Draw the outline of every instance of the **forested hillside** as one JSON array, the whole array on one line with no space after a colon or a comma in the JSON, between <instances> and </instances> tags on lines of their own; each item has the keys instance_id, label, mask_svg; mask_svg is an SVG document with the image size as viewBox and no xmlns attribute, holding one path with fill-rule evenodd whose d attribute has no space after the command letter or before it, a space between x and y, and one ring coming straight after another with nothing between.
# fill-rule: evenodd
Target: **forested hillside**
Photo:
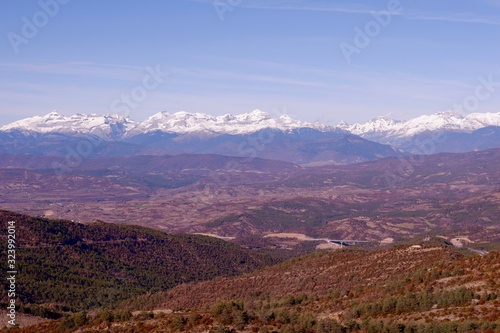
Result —
<instances>
[{"instance_id":1,"label":"forested hillside","mask_svg":"<svg viewBox=\"0 0 500 333\"><path fill-rule=\"evenodd\" d=\"M59 318L63 313L94 309L113 305L122 300L142 294L166 290L180 283L212 279L213 277L235 275L250 271L274 262L270 257L242 249L237 246L215 238L196 235L171 235L141 227L110 224L101 222L82 224L65 221L31 217L0 210L0 220L5 231L8 221L15 221L17 257L17 303L22 305L21 312L32 313L46 317ZM6 249L6 232L0 239L0 247ZM1 301L6 302L6 288L2 288Z\"/></svg>"},{"instance_id":2,"label":"forested hillside","mask_svg":"<svg viewBox=\"0 0 500 333\"><path fill-rule=\"evenodd\" d=\"M145 295L123 303L115 310L89 314L82 319L81 315L74 315L61 320L17 331L25 333L35 329L46 332L94 332L98 331L121 332L244 332L321 333L325 332L402 333L485 333L500 332L500 252L491 252L481 256L470 252L453 248L432 239L421 243L369 251L357 250L326 251L314 253L237 277L223 277L207 282L182 284L166 292Z\"/></svg>"}]
</instances>

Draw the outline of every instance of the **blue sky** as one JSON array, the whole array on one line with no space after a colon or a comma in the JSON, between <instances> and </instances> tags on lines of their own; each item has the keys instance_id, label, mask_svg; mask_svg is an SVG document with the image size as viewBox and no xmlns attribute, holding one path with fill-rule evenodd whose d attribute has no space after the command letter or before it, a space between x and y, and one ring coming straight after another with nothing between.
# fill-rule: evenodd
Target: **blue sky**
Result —
<instances>
[{"instance_id":1,"label":"blue sky","mask_svg":"<svg viewBox=\"0 0 500 333\"><path fill-rule=\"evenodd\" d=\"M300 119L335 124L341 121L362 122L383 114L402 119L454 109L455 105L469 101L481 84L480 77L495 83L489 94L463 112L500 112L500 0L391 0L387 1L267 0L47 0L35 1L1 0L0 9L0 124L35 115L43 115L55 110L66 115L77 113L122 113L138 121L160 111L179 111L200 112L214 115L243 113L258 109L277 115L285 113ZM150 74L157 70L158 81Z\"/></svg>"}]
</instances>

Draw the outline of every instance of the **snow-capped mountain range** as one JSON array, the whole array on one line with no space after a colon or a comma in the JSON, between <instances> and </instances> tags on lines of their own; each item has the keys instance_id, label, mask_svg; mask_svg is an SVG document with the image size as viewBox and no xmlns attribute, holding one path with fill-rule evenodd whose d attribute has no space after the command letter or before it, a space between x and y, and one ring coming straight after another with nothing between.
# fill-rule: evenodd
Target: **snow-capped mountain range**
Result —
<instances>
[{"instance_id":1,"label":"snow-capped mountain range","mask_svg":"<svg viewBox=\"0 0 500 333\"><path fill-rule=\"evenodd\" d=\"M178 112L173 114L166 112L160 112L139 123L129 131L128 136L156 131L160 131L168 133L176 133L180 134L197 133L228 134L236 135L254 133L260 130L268 128L276 129L284 131L301 128L311 128L324 131L328 129L328 127L318 123L311 123L294 119L286 115L282 115L276 118L262 111L256 110L252 112L236 115L228 114L216 117L201 113Z\"/></svg>"},{"instance_id":2,"label":"snow-capped mountain range","mask_svg":"<svg viewBox=\"0 0 500 333\"><path fill-rule=\"evenodd\" d=\"M117 139L121 137L131 128L135 126L135 122L128 118L124 118L117 115L103 115L91 114L87 115L79 114L75 114L71 116L63 116L56 112L52 112L44 116L36 116L24 119L11 123L0 128L0 132L18 131L26 134L33 133L40 133L87 134L95 135L102 138Z\"/></svg>"},{"instance_id":3,"label":"snow-capped mountain range","mask_svg":"<svg viewBox=\"0 0 500 333\"><path fill-rule=\"evenodd\" d=\"M430 115L424 115L405 121L399 121L384 117L376 118L362 124L357 124L349 125L344 123L338 126L351 133L365 137L372 136L400 137L401 138L414 136L425 132L448 131L469 133L482 128L490 126L500 126L500 113L472 113L468 115L462 115L451 112L443 112Z\"/></svg>"},{"instance_id":4,"label":"snow-capped mountain range","mask_svg":"<svg viewBox=\"0 0 500 333\"><path fill-rule=\"evenodd\" d=\"M399 121L384 117L375 118L365 123L352 125L342 122L336 126L330 126L293 119L287 115L275 117L258 110L249 113L234 115L212 116L200 113L179 112L171 114L167 112L160 112L140 122L117 115L77 114L67 117L54 111L44 116L37 116L17 121L0 128L0 133L28 136L54 133L68 135L94 135L108 141L119 141L138 142L134 138L162 133L172 136L211 138L226 134L233 135L249 135L264 129L273 129L286 133L306 129L332 136L336 133L352 134L374 142L390 145L414 153L423 153L416 142L435 140L436 134L451 133L446 144L433 151L455 151L485 149L500 146L500 113L472 113L468 115L462 115L450 112L446 112L420 116L406 121ZM485 132L485 128L491 128L489 132Z\"/></svg>"},{"instance_id":5,"label":"snow-capped mountain range","mask_svg":"<svg viewBox=\"0 0 500 333\"><path fill-rule=\"evenodd\" d=\"M44 116L37 116L17 121L0 128L1 133L15 130L26 133L39 133L92 134L105 139L115 139L158 131L168 133L184 134L195 133L226 134L245 134L254 133L263 129L270 128L285 131L301 128L311 128L323 131L327 131L330 127L317 123L311 123L294 119L286 115L282 115L276 118L262 111L256 110L249 113L234 115L229 114L216 117L200 113L179 112L171 114L167 112L161 112L154 115L141 122L136 122L129 118L124 118L118 115L77 114L70 116L63 116L56 112L52 112Z\"/></svg>"},{"instance_id":6,"label":"snow-capped mountain range","mask_svg":"<svg viewBox=\"0 0 500 333\"><path fill-rule=\"evenodd\" d=\"M77 114L70 116L64 116L54 111L44 116L37 116L17 121L1 127L0 132L14 131L44 133L62 133L71 134L75 133L92 134L105 138L118 138L156 131L181 134L198 133L202 132L217 134L247 134L256 132L263 129L270 128L285 131L302 128L310 128L325 132L341 130L367 138L378 139L382 137L388 138L387 143L392 138L400 138L411 137L425 132L448 131L467 133L489 126L500 126L500 113L475 113L464 115L448 112L425 115L405 121L394 120L386 117L380 117L361 124L349 124L342 122L336 126L329 126L318 123L312 123L294 119L287 115L282 115L275 118L264 112L257 110L249 113L234 115L229 114L216 117L201 113L178 112L171 114L167 112L161 112L154 115L141 122L137 122L117 115Z\"/></svg>"},{"instance_id":7,"label":"snow-capped mountain range","mask_svg":"<svg viewBox=\"0 0 500 333\"><path fill-rule=\"evenodd\" d=\"M399 121L384 117L376 118L362 124L349 125L344 123L339 125L341 129L360 136L368 140L397 147L411 153L420 154L427 154L441 152L461 152L486 149L500 147L500 113L474 113L463 115L451 112L442 112L430 115L424 115L405 121Z\"/></svg>"}]
</instances>

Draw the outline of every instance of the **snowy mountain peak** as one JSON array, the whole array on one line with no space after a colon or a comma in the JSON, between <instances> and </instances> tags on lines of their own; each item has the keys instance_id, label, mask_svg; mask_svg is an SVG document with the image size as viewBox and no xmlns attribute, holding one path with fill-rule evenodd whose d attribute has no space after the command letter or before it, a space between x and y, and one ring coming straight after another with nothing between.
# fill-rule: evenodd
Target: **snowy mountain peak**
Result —
<instances>
[{"instance_id":1,"label":"snowy mountain peak","mask_svg":"<svg viewBox=\"0 0 500 333\"><path fill-rule=\"evenodd\" d=\"M63 116L61 115L56 111L53 111L51 112L44 117L47 118L60 118Z\"/></svg>"},{"instance_id":2,"label":"snowy mountain peak","mask_svg":"<svg viewBox=\"0 0 500 333\"><path fill-rule=\"evenodd\" d=\"M193 133L226 134L245 134L252 133L266 128L270 128L282 130L288 130L306 127L319 129L323 129L324 126L296 120L286 115L274 118L269 114L259 110L255 110L251 112L237 115L228 114L216 117L200 113L179 112L171 114L167 112L163 112L153 115L130 130L127 136L132 136L141 133L145 133L155 131L159 131L182 134Z\"/></svg>"},{"instance_id":3,"label":"snowy mountain peak","mask_svg":"<svg viewBox=\"0 0 500 333\"><path fill-rule=\"evenodd\" d=\"M37 133L53 133L76 134L92 134L104 138L117 138L124 134L126 130L134 125L134 122L127 118L126 119L118 115L76 114L69 116L65 116L54 111L44 116L36 116L20 120L4 126L0 127L0 131L9 131L16 130L28 133L32 132Z\"/></svg>"},{"instance_id":4,"label":"snowy mountain peak","mask_svg":"<svg viewBox=\"0 0 500 333\"><path fill-rule=\"evenodd\" d=\"M452 131L469 133L481 128L489 126L500 126L500 113L474 113L467 115L463 115L449 111L428 115L424 115L405 121L398 121L385 117L376 118L362 124L354 124L352 125L342 124L338 126L352 133L366 137L371 137L374 135L410 137L423 132L436 131Z\"/></svg>"},{"instance_id":5,"label":"snowy mountain peak","mask_svg":"<svg viewBox=\"0 0 500 333\"><path fill-rule=\"evenodd\" d=\"M434 116L444 118L463 118L464 116L464 115L457 112L451 111L442 111L444 112L439 112L435 114L434 115Z\"/></svg>"},{"instance_id":6,"label":"snowy mountain peak","mask_svg":"<svg viewBox=\"0 0 500 333\"><path fill-rule=\"evenodd\" d=\"M361 124L356 124L350 125L345 122L342 122L337 126L342 129L358 135L372 132L389 131L397 125L400 122L384 116L380 117L374 118L365 123Z\"/></svg>"},{"instance_id":7,"label":"snowy mountain peak","mask_svg":"<svg viewBox=\"0 0 500 333\"><path fill-rule=\"evenodd\" d=\"M272 118L271 115L265 112L259 110L255 110L247 114L242 114L237 116L237 118L244 119L251 121L257 122L267 120Z\"/></svg>"}]
</instances>

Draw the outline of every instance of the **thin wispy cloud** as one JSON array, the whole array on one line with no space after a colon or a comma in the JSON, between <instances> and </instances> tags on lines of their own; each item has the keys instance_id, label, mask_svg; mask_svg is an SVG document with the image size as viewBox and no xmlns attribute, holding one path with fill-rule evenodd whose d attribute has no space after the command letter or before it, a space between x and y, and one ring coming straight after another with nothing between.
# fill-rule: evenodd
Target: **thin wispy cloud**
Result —
<instances>
[{"instance_id":1,"label":"thin wispy cloud","mask_svg":"<svg viewBox=\"0 0 500 333\"><path fill-rule=\"evenodd\" d=\"M414 73L384 69L376 69L353 65L349 67L332 65L328 67L282 63L244 58L212 57L225 64L230 63L233 68L243 68L252 74L237 71L215 70L208 70L204 68L183 69L181 74L195 77L214 78L221 78L275 82L331 89L343 89L348 88L357 89L360 83L369 86L377 86L384 82L390 82L394 86L399 86L404 83L413 83L414 87L430 87L434 89L445 87L452 89L471 89L472 85L464 81L434 78L418 75ZM258 75L254 73L269 73L274 72L274 76L267 75ZM315 78L315 80L306 80L306 78Z\"/></svg>"},{"instance_id":2,"label":"thin wispy cloud","mask_svg":"<svg viewBox=\"0 0 500 333\"><path fill-rule=\"evenodd\" d=\"M454 15L435 15L419 14L417 15L405 15L405 18L412 20L433 21L455 22L460 23L468 23L490 25L500 25L500 16L482 16L470 14Z\"/></svg>"},{"instance_id":3,"label":"thin wispy cloud","mask_svg":"<svg viewBox=\"0 0 500 333\"><path fill-rule=\"evenodd\" d=\"M144 71L145 67L125 65L115 64L96 63L83 61L73 61L69 62L43 63L0 63L0 70L4 72L6 71L22 73L35 73L47 75L78 76L89 78L93 77L98 78L132 80L137 79L137 73Z\"/></svg>"},{"instance_id":4,"label":"thin wispy cloud","mask_svg":"<svg viewBox=\"0 0 500 333\"><path fill-rule=\"evenodd\" d=\"M359 14L369 14L371 13L376 9L354 3L335 4L327 3L315 3L312 1L277 1L263 0L261 1L255 0L253 1L244 1L234 7L252 9L279 10L306 11L331 12ZM209 4L214 5L214 0L187 0L189 1Z\"/></svg>"},{"instance_id":5,"label":"thin wispy cloud","mask_svg":"<svg viewBox=\"0 0 500 333\"><path fill-rule=\"evenodd\" d=\"M348 3L337 4L307 1L256 1L243 1L234 8L258 9L267 10L282 10L305 11L332 12L351 14L371 14L384 8L370 7L352 2ZM401 16L411 20L434 21L469 23L489 25L500 25L500 16L483 16L472 13L457 13L438 15L430 13L411 13L406 7L399 13L392 13L392 15ZM189 1L214 5L214 0L187 0ZM487 3L492 6L499 7L500 3L493 0Z\"/></svg>"},{"instance_id":6,"label":"thin wispy cloud","mask_svg":"<svg viewBox=\"0 0 500 333\"><path fill-rule=\"evenodd\" d=\"M257 74L253 74L241 72L222 70L213 70L201 68L178 68L173 71L174 74L186 76L194 78L215 79L229 80L262 82L291 85L310 87L335 88L337 86L326 84L317 80L315 81L307 80L289 76L281 75Z\"/></svg>"}]
</instances>

